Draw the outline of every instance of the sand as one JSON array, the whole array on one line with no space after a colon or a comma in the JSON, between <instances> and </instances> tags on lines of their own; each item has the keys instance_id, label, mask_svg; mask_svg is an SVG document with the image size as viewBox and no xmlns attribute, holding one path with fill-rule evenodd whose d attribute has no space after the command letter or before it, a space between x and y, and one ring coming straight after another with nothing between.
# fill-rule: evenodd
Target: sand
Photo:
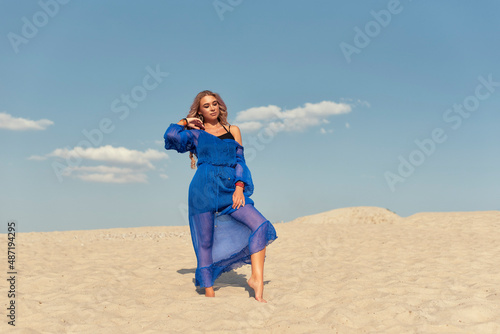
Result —
<instances>
[{"instance_id":1,"label":"sand","mask_svg":"<svg viewBox=\"0 0 500 334\"><path fill-rule=\"evenodd\" d=\"M246 282L252 268L246 266L222 275L215 283L216 298L207 298L193 284L196 262L188 227L153 227L37 233L21 233L17 234L16 327L7 325L8 285L6 251L2 252L4 268L0 285L3 309L0 328L3 333L314 333L500 333L500 211L436 213L421 213L402 218L386 209L374 207L355 207L336 210L299 218L286 223L274 223L279 238L267 248L264 297L268 300L267 304L256 302ZM6 234L1 234L2 247L7 248Z\"/></svg>"}]
</instances>

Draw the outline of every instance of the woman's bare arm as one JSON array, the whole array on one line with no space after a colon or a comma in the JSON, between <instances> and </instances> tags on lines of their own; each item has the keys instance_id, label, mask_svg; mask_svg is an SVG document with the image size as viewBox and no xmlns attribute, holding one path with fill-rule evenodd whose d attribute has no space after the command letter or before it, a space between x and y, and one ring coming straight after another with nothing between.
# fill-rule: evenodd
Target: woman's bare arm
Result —
<instances>
[{"instance_id":1,"label":"woman's bare arm","mask_svg":"<svg viewBox=\"0 0 500 334\"><path fill-rule=\"evenodd\" d=\"M240 130L238 126L234 125L232 125L230 129L230 131L233 136L238 143L242 146L242 139Z\"/></svg>"},{"instance_id":2,"label":"woman's bare arm","mask_svg":"<svg viewBox=\"0 0 500 334\"><path fill-rule=\"evenodd\" d=\"M232 207L238 209L240 207L245 205L245 198L243 192L243 188L239 186L236 186L233 195L233 203ZM240 129L236 126L235 127L234 125L230 127L230 131L233 136L238 143L242 146L242 141Z\"/></svg>"}]
</instances>

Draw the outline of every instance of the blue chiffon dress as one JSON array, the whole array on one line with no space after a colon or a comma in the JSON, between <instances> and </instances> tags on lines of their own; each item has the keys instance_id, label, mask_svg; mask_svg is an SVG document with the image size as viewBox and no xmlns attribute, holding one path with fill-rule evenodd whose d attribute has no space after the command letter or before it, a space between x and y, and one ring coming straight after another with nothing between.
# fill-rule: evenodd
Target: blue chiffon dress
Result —
<instances>
[{"instance_id":1,"label":"blue chiffon dress","mask_svg":"<svg viewBox=\"0 0 500 334\"><path fill-rule=\"evenodd\" d=\"M186 129L180 125L172 123L165 132L165 149L172 150L182 153L189 151L197 155L197 169L189 187L189 223L192 241L197 260L197 266L195 276L195 286L208 287L213 286L214 282L222 273L239 267L245 264L251 264L250 255L261 250L277 238L276 232L273 226L254 206L254 202L251 198L254 188L250 171L247 166L244 157L244 148L235 140L227 137L223 139L213 135L203 130L193 129ZM233 202L232 198L236 181L242 181L245 185L243 193L245 198L245 205L237 209L232 208Z\"/></svg>"}]
</instances>

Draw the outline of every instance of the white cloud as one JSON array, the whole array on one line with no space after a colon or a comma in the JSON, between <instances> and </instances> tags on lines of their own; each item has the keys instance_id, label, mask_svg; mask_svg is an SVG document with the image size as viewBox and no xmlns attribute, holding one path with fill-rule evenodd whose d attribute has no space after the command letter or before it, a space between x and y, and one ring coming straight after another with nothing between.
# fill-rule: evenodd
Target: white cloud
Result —
<instances>
[{"instance_id":1,"label":"white cloud","mask_svg":"<svg viewBox=\"0 0 500 334\"><path fill-rule=\"evenodd\" d=\"M1 111L0 116L0 128L11 130L21 131L26 130L45 130L49 126L54 124L54 122L47 119L43 119L35 121L23 118L16 118L9 114Z\"/></svg>"},{"instance_id":2,"label":"white cloud","mask_svg":"<svg viewBox=\"0 0 500 334\"><path fill-rule=\"evenodd\" d=\"M239 112L237 116L237 121L249 121L266 120L275 117L279 117L281 112L281 108L277 106L273 105L268 105L270 106L255 107Z\"/></svg>"},{"instance_id":3,"label":"white cloud","mask_svg":"<svg viewBox=\"0 0 500 334\"><path fill-rule=\"evenodd\" d=\"M250 121L248 122L238 123L238 127L239 127L241 131L252 132L259 130L262 126L262 123L254 121Z\"/></svg>"},{"instance_id":4,"label":"white cloud","mask_svg":"<svg viewBox=\"0 0 500 334\"><path fill-rule=\"evenodd\" d=\"M303 131L309 127L329 122L327 118L334 115L349 113L352 109L351 105L344 103L337 103L330 101L323 101L318 103L305 103L304 106L288 110L282 110L279 107L272 105L265 107L260 107L252 108L239 112L236 117L236 122L241 129L249 132L253 132L263 128L267 128L274 132L285 131Z\"/></svg>"},{"instance_id":5,"label":"white cloud","mask_svg":"<svg viewBox=\"0 0 500 334\"><path fill-rule=\"evenodd\" d=\"M131 168L101 165L97 165L99 166L77 166L69 167L65 169L65 172L69 174L75 172L92 172L104 174L104 173L123 174L128 174L133 172L134 170Z\"/></svg>"},{"instance_id":6,"label":"white cloud","mask_svg":"<svg viewBox=\"0 0 500 334\"><path fill-rule=\"evenodd\" d=\"M147 183L147 175L144 173L145 169L139 167L132 168L101 165L96 166L76 166L68 167L64 170L63 175L80 179L86 181L106 183Z\"/></svg>"},{"instance_id":7,"label":"white cloud","mask_svg":"<svg viewBox=\"0 0 500 334\"><path fill-rule=\"evenodd\" d=\"M360 100L358 99L356 102L357 105L359 105L367 107L371 107L370 103L366 101Z\"/></svg>"},{"instance_id":8,"label":"white cloud","mask_svg":"<svg viewBox=\"0 0 500 334\"><path fill-rule=\"evenodd\" d=\"M66 159L72 162L72 166L65 165L66 167L62 173L63 176L75 178L85 181L107 183L147 183L148 178L146 172L157 168L153 165L155 161L168 158L167 153L152 149L148 149L143 152L122 147L114 147L109 145L93 148L74 147L73 149L63 148L57 149L50 153L44 156L32 156L27 159L34 160L42 160L48 157L59 159ZM107 163L104 165L89 165L89 162L95 162L95 161Z\"/></svg>"},{"instance_id":9,"label":"white cloud","mask_svg":"<svg viewBox=\"0 0 500 334\"><path fill-rule=\"evenodd\" d=\"M90 174L82 174L76 175L76 177L85 181L97 182L106 183L147 183L147 177L144 173L134 174L125 174L103 173L92 173Z\"/></svg>"},{"instance_id":10,"label":"white cloud","mask_svg":"<svg viewBox=\"0 0 500 334\"><path fill-rule=\"evenodd\" d=\"M44 156L33 155L29 157L26 159L31 160L36 160L40 161L45 160L48 158Z\"/></svg>"},{"instance_id":11,"label":"white cloud","mask_svg":"<svg viewBox=\"0 0 500 334\"><path fill-rule=\"evenodd\" d=\"M321 135L322 134L333 133L333 129L327 129L329 130L322 128L320 130Z\"/></svg>"},{"instance_id":12,"label":"white cloud","mask_svg":"<svg viewBox=\"0 0 500 334\"><path fill-rule=\"evenodd\" d=\"M110 145L93 148L88 148L76 147L70 150L66 148L57 149L47 155L50 157L57 157L66 159L69 158L78 159L78 158L96 161L101 161L113 163L128 164L141 166L145 166L151 169L155 169L151 161L168 158L167 154L154 149L148 149L143 152L135 150L131 150L124 147L114 147Z\"/></svg>"},{"instance_id":13,"label":"white cloud","mask_svg":"<svg viewBox=\"0 0 500 334\"><path fill-rule=\"evenodd\" d=\"M351 102L354 100L351 98L340 98L340 101L345 102L343 101Z\"/></svg>"},{"instance_id":14,"label":"white cloud","mask_svg":"<svg viewBox=\"0 0 500 334\"><path fill-rule=\"evenodd\" d=\"M350 124L347 122L346 121L345 126L346 128L350 128Z\"/></svg>"},{"instance_id":15,"label":"white cloud","mask_svg":"<svg viewBox=\"0 0 500 334\"><path fill-rule=\"evenodd\" d=\"M371 105L369 102L362 100L358 99L355 101L351 98L340 98L340 101L343 102L353 103L354 105L366 107L371 107Z\"/></svg>"},{"instance_id":16,"label":"white cloud","mask_svg":"<svg viewBox=\"0 0 500 334\"><path fill-rule=\"evenodd\" d=\"M163 179L168 179L168 175L164 174L160 174L159 176Z\"/></svg>"}]
</instances>

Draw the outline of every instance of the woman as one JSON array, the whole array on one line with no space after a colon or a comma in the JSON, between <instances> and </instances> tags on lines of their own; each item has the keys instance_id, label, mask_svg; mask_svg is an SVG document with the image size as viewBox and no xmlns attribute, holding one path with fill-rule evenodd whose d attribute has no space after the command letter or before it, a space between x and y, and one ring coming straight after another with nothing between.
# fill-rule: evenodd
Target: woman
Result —
<instances>
[{"instance_id":1,"label":"woman","mask_svg":"<svg viewBox=\"0 0 500 334\"><path fill-rule=\"evenodd\" d=\"M248 281L249 286L254 290L256 299L261 302L266 302L263 298L263 274L266 246L277 238L274 227L254 206L254 202L250 197L253 192L253 184L251 174L245 162L240 129L236 126L231 126L227 121L227 108L221 97L216 93L207 90L199 93L195 98L187 117L177 123L171 123L164 136L166 149L173 149L181 153L190 152L191 168L198 168L189 186L189 222L192 240L197 259L197 267L195 275L195 285L205 287L205 296L214 297L213 283L222 273L251 263L252 274Z\"/></svg>"}]
</instances>

